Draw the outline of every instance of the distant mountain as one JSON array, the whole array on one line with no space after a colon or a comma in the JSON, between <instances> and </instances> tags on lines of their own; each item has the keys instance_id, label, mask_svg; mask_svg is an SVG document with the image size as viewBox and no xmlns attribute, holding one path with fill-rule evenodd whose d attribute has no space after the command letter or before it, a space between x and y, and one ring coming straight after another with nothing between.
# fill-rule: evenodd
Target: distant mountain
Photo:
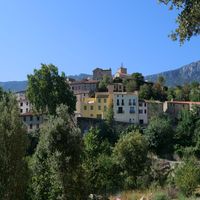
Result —
<instances>
[{"instance_id":1,"label":"distant mountain","mask_svg":"<svg viewBox=\"0 0 200 200\"><path fill-rule=\"evenodd\" d=\"M198 61L184 66L175 70L172 70L156 74L147 76L146 75L145 80L152 81L150 82L155 82L159 76L163 76L165 78L166 84L167 86L171 86L182 85L185 83L190 83L194 81L196 81L200 82L200 61Z\"/></svg>"},{"instance_id":2,"label":"distant mountain","mask_svg":"<svg viewBox=\"0 0 200 200\"><path fill-rule=\"evenodd\" d=\"M27 86L27 81L10 81L6 82L0 82L0 85L4 90L14 92L26 90Z\"/></svg>"},{"instance_id":3,"label":"distant mountain","mask_svg":"<svg viewBox=\"0 0 200 200\"><path fill-rule=\"evenodd\" d=\"M9 81L7 82L0 82L0 87L1 87L6 91L16 92L26 90L27 86L27 81ZM81 80L87 78L92 78L92 75L82 73L78 75L70 75L69 77L74 79L77 80Z\"/></svg>"},{"instance_id":4,"label":"distant mountain","mask_svg":"<svg viewBox=\"0 0 200 200\"><path fill-rule=\"evenodd\" d=\"M175 70L172 70L156 74L147 76L144 79L152 82L155 82L159 76L163 76L165 78L166 84L167 86L171 86L182 85L185 83L190 83L194 81L196 81L200 82L200 61L198 61L184 66ZM0 82L0 85L4 90L9 91L15 92L25 90L27 87L27 81L9 81L7 82ZM80 80L88 78L92 78L92 75L82 73L78 75L70 75L69 77L74 79L76 80Z\"/></svg>"},{"instance_id":5,"label":"distant mountain","mask_svg":"<svg viewBox=\"0 0 200 200\"><path fill-rule=\"evenodd\" d=\"M91 80L92 76L92 75L82 73L78 75L71 75L68 77L75 79L76 80L80 80L90 78Z\"/></svg>"}]
</instances>

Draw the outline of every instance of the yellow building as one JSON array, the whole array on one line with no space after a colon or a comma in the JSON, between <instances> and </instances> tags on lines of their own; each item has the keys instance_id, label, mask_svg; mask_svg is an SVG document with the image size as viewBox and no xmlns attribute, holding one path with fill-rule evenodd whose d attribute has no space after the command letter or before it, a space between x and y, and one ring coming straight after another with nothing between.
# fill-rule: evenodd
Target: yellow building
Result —
<instances>
[{"instance_id":1,"label":"yellow building","mask_svg":"<svg viewBox=\"0 0 200 200\"><path fill-rule=\"evenodd\" d=\"M108 92L99 92L95 93L95 98L82 98L81 103L81 116L83 117L92 118L105 119L108 109L112 104L112 94Z\"/></svg>"}]
</instances>

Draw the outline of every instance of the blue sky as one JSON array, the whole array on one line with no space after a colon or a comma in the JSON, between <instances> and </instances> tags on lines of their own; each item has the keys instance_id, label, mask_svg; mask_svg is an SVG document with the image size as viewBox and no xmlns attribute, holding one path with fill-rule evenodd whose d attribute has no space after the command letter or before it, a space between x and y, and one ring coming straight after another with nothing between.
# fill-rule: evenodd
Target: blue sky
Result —
<instances>
[{"instance_id":1,"label":"blue sky","mask_svg":"<svg viewBox=\"0 0 200 200\"><path fill-rule=\"evenodd\" d=\"M0 81L17 80L25 80L27 74L32 73L34 68L39 68L41 63L52 63L67 74L91 73L95 67L110 68L115 72L122 62L128 69L129 73L136 72L140 72L145 75L173 69L194 61L200 60L200 37L192 38L191 42L187 42L181 47L178 42L173 42L168 38L168 34L175 28L176 11L169 11L167 7L158 4L156 0L63 0L19 0L7 0L0 2L0 66L1 70L0 77Z\"/></svg>"}]
</instances>

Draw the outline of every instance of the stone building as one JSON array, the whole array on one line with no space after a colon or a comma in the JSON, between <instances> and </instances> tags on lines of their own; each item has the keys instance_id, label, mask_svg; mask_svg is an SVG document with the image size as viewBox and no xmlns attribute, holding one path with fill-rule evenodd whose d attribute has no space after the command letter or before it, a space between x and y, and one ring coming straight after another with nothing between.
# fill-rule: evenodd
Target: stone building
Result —
<instances>
[{"instance_id":1,"label":"stone building","mask_svg":"<svg viewBox=\"0 0 200 200\"><path fill-rule=\"evenodd\" d=\"M20 91L15 93L17 101L19 106L20 112L20 114L22 121L26 127L28 132L34 131L40 128L41 124L42 124L44 119L43 115L33 113L32 106L28 99L27 99L26 95L26 91Z\"/></svg>"},{"instance_id":2,"label":"stone building","mask_svg":"<svg viewBox=\"0 0 200 200\"><path fill-rule=\"evenodd\" d=\"M102 80L104 76L108 76L111 80L112 78L112 72L111 68L109 69L105 69L97 68L93 70L93 80L98 80L98 81Z\"/></svg>"}]
</instances>

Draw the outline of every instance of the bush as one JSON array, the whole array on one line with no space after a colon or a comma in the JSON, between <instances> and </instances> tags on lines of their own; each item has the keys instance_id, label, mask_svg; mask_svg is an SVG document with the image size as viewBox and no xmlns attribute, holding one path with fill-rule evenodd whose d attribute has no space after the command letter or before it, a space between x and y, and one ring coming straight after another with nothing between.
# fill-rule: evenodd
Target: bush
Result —
<instances>
[{"instance_id":1,"label":"bush","mask_svg":"<svg viewBox=\"0 0 200 200\"><path fill-rule=\"evenodd\" d=\"M152 200L169 200L168 196L167 195L167 194L160 192L158 193L157 193L154 195Z\"/></svg>"},{"instance_id":2,"label":"bush","mask_svg":"<svg viewBox=\"0 0 200 200\"><path fill-rule=\"evenodd\" d=\"M188 196L192 194L197 187L200 182L200 169L198 164L195 158L193 156L192 158L185 160L185 162L179 167L175 173L175 183L176 185L184 195Z\"/></svg>"}]
</instances>

